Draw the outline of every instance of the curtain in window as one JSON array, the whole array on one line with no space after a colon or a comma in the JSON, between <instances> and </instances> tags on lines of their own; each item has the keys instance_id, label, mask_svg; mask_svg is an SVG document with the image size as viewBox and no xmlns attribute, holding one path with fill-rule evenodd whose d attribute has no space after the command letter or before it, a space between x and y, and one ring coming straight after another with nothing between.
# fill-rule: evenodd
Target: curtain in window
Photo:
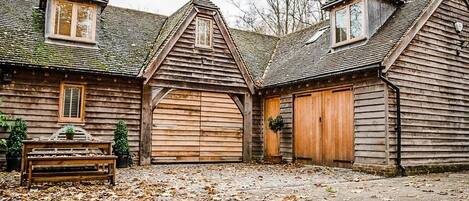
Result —
<instances>
[{"instance_id":1,"label":"curtain in window","mask_svg":"<svg viewBox=\"0 0 469 201\"><path fill-rule=\"evenodd\" d=\"M336 43L337 43L348 40L347 39L347 29L346 18L347 10L345 9L340 10L336 11L335 16L335 24L336 28L335 29L336 39Z\"/></svg>"}]
</instances>

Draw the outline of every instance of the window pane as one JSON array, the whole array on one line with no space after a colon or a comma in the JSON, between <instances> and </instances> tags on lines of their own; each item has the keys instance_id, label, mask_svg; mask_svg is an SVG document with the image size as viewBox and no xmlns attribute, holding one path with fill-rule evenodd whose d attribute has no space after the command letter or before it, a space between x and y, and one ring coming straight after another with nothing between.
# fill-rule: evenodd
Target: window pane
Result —
<instances>
[{"instance_id":1,"label":"window pane","mask_svg":"<svg viewBox=\"0 0 469 201\"><path fill-rule=\"evenodd\" d=\"M55 26L55 34L69 36L71 35L72 12L73 4L71 3L62 2L58 2L56 7Z\"/></svg>"},{"instance_id":2,"label":"window pane","mask_svg":"<svg viewBox=\"0 0 469 201\"><path fill-rule=\"evenodd\" d=\"M338 43L347 40L346 21L346 9L344 9L336 11L335 16L335 24L336 28L335 29L335 33L336 43Z\"/></svg>"},{"instance_id":3,"label":"window pane","mask_svg":"<svg viewBox=\"0 0 469 201\"><path fill-rule=\"evenodd\" d=\"M79 6L78 9L77 20L76 33L76 37L84 38L88 39L92 39L92 31L93 19L92 21L93 13L93 8L89 6Z\"/></svg>"},{"instance_id":4,"label":"window pane","mask_svg":"<svg viewBox=\"0 0 469 201\"><path fill-rule=\"evenodd\" d=\"M199 19L197 22L197 43L198 41L197 45L208 46L210 46L210 39L211 41L210 34L210 20Z\"/></svg>"},{"instance_id":5,"label":"window pane","mask_svg":"<svg viewBox=\"0 0 469 201\"><path fill-rule=\"evenodd\" d=\"M75 87L64 87L64 98L63 109L64 113L63 116L69 118L80 118L81 116L81 101L82 93L81 88Z\"/></svg>"},{"instance_id":6,"label":"window pane","mask_svg":"<svg viewBox=\"0 0 469 201\"><path fill-rule=\"evenodd\" d=\"M362 36L364 33L364 22L363 3L361 2L354 4L350 7L350 12L351 28L350 32L352 40L354 38L356 38Z\"/></svg>"},{"instance_id":7,"label":"window pane","mask_svg":"<svg viewBox=\"0 0 469 201\"><path fill-rule=\"evenodd\" d=\"M64 99L63 108L64 106L63 110L64 114L62 115L65 117L69 117L71 116L70 111L71 97L71 93L72 93L70 88L65 88L64 91Z\"/></svg>"}]
</instances>

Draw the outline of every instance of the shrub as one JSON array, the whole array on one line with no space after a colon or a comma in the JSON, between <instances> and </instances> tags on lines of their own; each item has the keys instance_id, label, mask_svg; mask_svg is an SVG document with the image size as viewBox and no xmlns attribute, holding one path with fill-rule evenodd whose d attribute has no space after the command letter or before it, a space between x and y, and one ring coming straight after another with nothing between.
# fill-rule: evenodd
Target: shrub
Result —
<instances>
[{"instance_id":1,"label":"shrub","mask_svg":"<svg viewBox=\"0 0 469 201\"><path fill-rule=\"evenodd\" d=\"M73 139L73 137L75 134L75 129L73 125L67 125L65 128L65 133L68 139Z\"/></svg>"},{"instance_id":2,"label":"shrub","mask_svg":"<svg viewBox=\"0 0 469 201\"><path fill-rule=\"evenodd\" d=\"M23 144L23 140L25 140L27 135L27 126L24 120L23 120L19 118L15 120L14 124L11 128L10 134L6 144L7 144L7 157L12 158L21 157L21 155Z\"/></svg>"},{"instance_id":3,"label":"shrub","mask_svg":"<svg viewBox=\"0 0 469 201\"><path fill-rule=\"evenodd\" d=\"M6 140L2 139L0 139L0 150L6 150L7 146Z\"/></svg>"},{"instance_id":4,"label":"shrub","mask_svg":"<svg viewBox=\"0 0 469 201\"><path fill-rule=\"evenodd\" d=\"M123 121L119 121L116 126L116 129L114 133L114 143L113 148L114 154L120 156L127 155L129 154L129 150L128 139L127 140L128 135L128 131L126 123Z\"/></svg>"},{"instance_id":5,"label":"shrub","mask_svg":"<svg viewBox=\"0 0 469 201\"><path fill-rule=\"evenodd\" d=\"M280 116L277 116L274 120L271 116L268 120L269 122L269 128L276 133L284 128L284 122L282 116L278 115Z\"/></svg>"},{"instance_id":6,"label":"shrub","mask_svg":"<svg viewBox=\"0 0 469 201\"><path fill-rule=\"evenodd\" d=\"M6 130L4 131L8 131L10 127L10 122L12 121L11 117L7 115L0 111L0 128L2 128ZM2 100L0 97L0 107L2 104Z\"/></svg>"}]
</instances>

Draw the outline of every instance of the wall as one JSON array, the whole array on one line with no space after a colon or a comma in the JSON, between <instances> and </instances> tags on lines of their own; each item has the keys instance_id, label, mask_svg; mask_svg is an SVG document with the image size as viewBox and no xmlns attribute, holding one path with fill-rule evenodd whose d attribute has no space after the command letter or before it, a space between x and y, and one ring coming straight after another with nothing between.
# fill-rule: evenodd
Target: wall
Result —
<instances>
[{"instance_id":1,"label":"wall","mask_svg":"<svg viewBox=\"0 0 469 201\"><path fill-rule=\"evenodd\" d=\"M37 139L46 139L65 124L58 124L59 97L61 81L86 82L85 122L83 128L89 132L92 136L102 140L113 140L115 125L119 119L126 121L129 131L129 144L131 151L137 154L139 147L140 120L141 102L141 92L140 81L136 79L126 79L74 73L58 73L50 71L30 70L15 70L13 76L13 81L11 84L1 85L0 96L4 102L0 107L0 111L13 116L22 118L27 121L28 129L28 138ZM7 138L7 133L0 133L0 138Z\"/></svg>"},{"instance_id":2,"label":"wall","mask_svg":"<svg viewBox=\"0 0 469 201\"><path fill-rule=\"evenodd\" d=\"M445 0L429 19L390 69L388 77L401 88L402 104L402 162L404 166L410 167L434 164L469 164L469 48L461 49L460 56L457 52L462 39L469 41L469 8L463 0ZM390 122L395 122L395 110L394 93L390 93ZM463 35L457 35L453 25L456 21L462 22L465 26ZM392 153L391 158L396 159L394 142L391 146ZM395 130L390 128L390 139L395 139ZM393 129L395 125L388 125Z\"/></svg>"}]
</instances>

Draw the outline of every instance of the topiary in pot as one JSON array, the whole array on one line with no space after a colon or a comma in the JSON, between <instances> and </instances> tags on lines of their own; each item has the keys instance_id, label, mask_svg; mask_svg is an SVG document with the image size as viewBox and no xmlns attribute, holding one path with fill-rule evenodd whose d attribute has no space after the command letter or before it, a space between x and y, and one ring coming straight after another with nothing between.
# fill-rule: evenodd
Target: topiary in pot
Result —
<instances>
[{"instance_id":1,"label":"topiary in pot","mask_svg":"<svg viewBox=\"0 0 469 201\"><path fill-rule=\"evenodd\" d=\"M10 134L7 140L7 152L6 156L7 162L7 171L11 171L15 170L19 171L20 167L22 154L23 140L25 140L27 135L27 126L24 120L23 120L19 118L17 119L16 119L13 125L10 130Z\"/></svg>"},{"instance_id":2,"label":"topiary in pot","mask_svg":"<svg viewBox=\"0 0 469 201\"><path fill-rule=\"evenodd\" d=\"M269 128L276 133L277 133L283 129L284 127L284 122L282 116L278 115L275 119L271 117L268 120L269 124Z\"/></svg>"},{"instance_id":3,"label":"topiary in pot","mask_svg":"<svg viewBox=\"0 0 469 201\"><path fill-rule=\"evenodd\" d=\"M114 154L118 157L117 162L117 167L120 168L127 168L129 165L129 161L130 159L129 154L128 135L128 131L126 123L123 121L119 121L116 126L116 129L114 133L114 141L113 150Z\"/></svg>"},{"instance_id":4,"label":"topiary in pot","mask_svg":"<svg viewBox=\"0 0 469 201\"><path fill-rule=\"evenodd\" d=\"M68 125L65 127L65 131L66 139L69 140L73 140L74 138L75 133L75 129L73 125Z\"/></svg>"}]
</instances>

